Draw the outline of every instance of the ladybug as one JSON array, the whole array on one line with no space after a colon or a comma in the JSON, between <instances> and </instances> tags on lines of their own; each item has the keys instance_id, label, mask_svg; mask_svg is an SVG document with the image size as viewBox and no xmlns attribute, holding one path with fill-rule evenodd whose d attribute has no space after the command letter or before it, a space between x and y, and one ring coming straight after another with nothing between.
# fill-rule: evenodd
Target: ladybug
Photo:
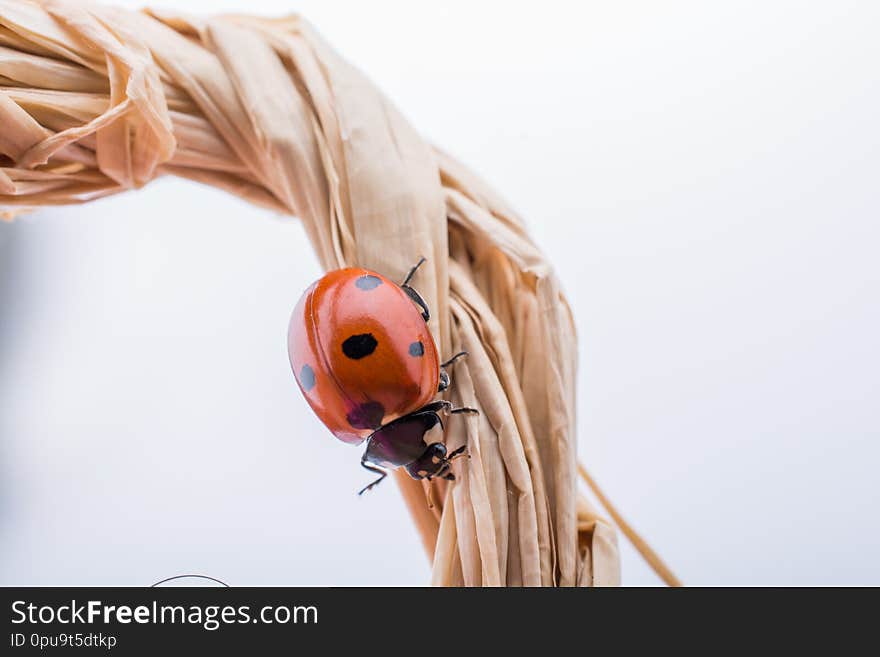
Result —
<instances>
[{"instance_id":1,"label":"ladybug","mask_svg":"<svg viewBox=\"0 0 880 657\"><path fill-rule=\"evenodd\" d=\"M337 439L350 444L368 443L360 465L381 476L357 493L362 494L381 482L392 468L403 467L415 479L439 477L453 481L450 462L465 453L465 446L448 453L444 444L441 414L478 413L474 408L455 408L446 400L432 401L436 394L447 389L450 381L446 368L467 352L460 352L441 364L436 346L427 325L430 315L426 303L409 283L426 258L421 258L400 285L373 271L360 268L347 268L329 272L304 291L291 316L288 335L288 349L291 366L298 384L309 405Z\"/></svg>"}]
</instances>

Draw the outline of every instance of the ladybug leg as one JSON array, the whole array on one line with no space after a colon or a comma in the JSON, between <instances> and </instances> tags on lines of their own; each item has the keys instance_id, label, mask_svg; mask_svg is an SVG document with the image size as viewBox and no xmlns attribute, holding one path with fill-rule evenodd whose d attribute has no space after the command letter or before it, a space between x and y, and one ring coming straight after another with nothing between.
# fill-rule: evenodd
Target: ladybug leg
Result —
<instances>
[{"instance_id":1,"label":"ladybug leg","mask_svg":"<svg viewBox=\"0 0 880 657\"><path fill-rule=\"evenodd\" d=\"M465 457L470 458L466 445L464 445L451 452L446 458L444 464L445 474L444 478L447 479L454 480L455 478L454 474L449 469L452 462L458 458Z\"/></svg>"},{"instance_id":2,"label":"ladybug leg","mask_svg":"<svg viewBox=\"0 0 880 657\"><path fill-rule=\"evenodd\" d=\"M444 463L442 467L433 475L434 477L441 478L445 480L454 480L455 478L453 474L449 471L449 467L448 463Z\"/></svg>"},{"instance_id":3,"label":"ladybug leg","mask_svg":"<svg viewBox=\"0 0 880 657\"><path fill-rule=\"evenodd\" d=\"M402 285L401 287L414 303L418 306L421 311L421 314L425 322L428 322L430 318L430 313L426 303L419 293L411 287L407 285Z\"/></svg>"},{"instance_id":4,"label":"ladybug leg","mask_svg":"<svg viewBox=\"0 0 880 657\"><path fill-rule=\"evenodd\" d=\"M419 293L408 284L419 268L427 259L422 256L414 267L413 266L404 280L401 284L401 287L414 303L420 308L423 319L428 322L430 318L430 313L426 303Z\"/></svg>"},{"instance_id":5,"label":"ladybug leg","mask_svg":"<svg viewBox=\"0 0 880 657\"><path fill-rule=\"evenodd\" d=\"M361 462L362 467L372 472L379 474L379 478L374 481L362 489L358 493L359 496L376 486L384 480L388 473L384 470L369 464L363 459Z\"/></svg>"},{"instance_id":6,"label":"ladybug leg","mask_svg":"<svg viewBox=\"0 0 880 657\"><path fill-rule=\"evenodd\" d=\"M447 400L437 400L420 409L420 413L424 411L433 412L444 412L450 414L474 414L479 415L479 411L473 408L467 407L454 408L452 403Z\"/></svg>"},{"instance_id":7,"label":"ladybug leg","mask_svg":"<svg viewBox=\"0 0 880 657\"><path fill-rule=\"evenodd\" d=\"M479 415L480 411L477 409L469 407L460 407L458 408L448 408L447 411L450 414L460 414Z\"/></svg>"},{"instance_id":8,"label":"ladybug leg","mask_svg":"<svg viewBox=\"0 0 880 657\"><path fill-rule=\"evenodd\" d=\"M460 351L444 362L440 366L441 368L445 368L455 363L459 359L469 355L467 351Z\"/></svg>"},{"instance_id":9,"label":"ladybug leg","mask_svg":"<svg viewBox=\"0 0 880 657\"><path fill-rule=\"evenodd\" d=\"M440 365L440 379L438 387L438 392L442 392L449 388L450 382L450 378L449 374L446 370L447 367L455 363L458 359L468 355L467 351L461 351L456 354Z\"/></svg>"},{"instance_id":10,"label":"ladybug leg","mask_svg":"<svg viewBox=\"0 0 880 657\"><path fill-rule=\"evenodd\" d=\"M401 285L401 287L407 287L408 284L422 264L427 261L425 257L421 257L417 263L411 268L408 274Z\"/></svg>"},{"instance_id":11,"label":"ladybug leg","mask_svg":"<svg viewBox=\"0 0 880 657\"><path fill-rule=\"evenodd\" d=\"M466 451L466 446L461 446L449 454L446 459L447 463L448 463L462 456L467 456Z\"/></svg>"},{"instance_id":12,"label":"ladybug leg","mask_svg":"<svg viewBox=\"0 0 880 657\"><path fill-rule=\"evenodd\" d=\"M460 457L465 456L470 458L466 451L466 446L458 448L446 456L441 467L433 476L447 480L453 481L456 479L455 474L451 472L450 467L451 462Z\"/></svg>"},{"instance_id":13,"label":"ladybug leg","mask_svg":"<svg viewBox=\"0 0 880 657\"><path fill-rule=\"evenodd\" d=\"M450 481L455 481L456 477L454 473L450 471L450 466L447 464L445 467L437 476L445 480Z\"/></svg>"}]
</instances>

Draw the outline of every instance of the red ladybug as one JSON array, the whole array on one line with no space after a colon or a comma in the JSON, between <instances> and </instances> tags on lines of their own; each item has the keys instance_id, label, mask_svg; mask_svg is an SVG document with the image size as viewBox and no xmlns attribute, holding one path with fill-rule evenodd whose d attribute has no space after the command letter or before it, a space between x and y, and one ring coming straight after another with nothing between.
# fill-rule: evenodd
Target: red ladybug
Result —
<instances>
[{"instance_id":1,"label":"red ladybug","mask_svg":"<svg viewBox=\"0 0 880 657\"><path fill-rule=\"evenodd\" d=\"M360 491L360 495L385 479L388 469L404 466L413 479L438 477L454 479L449 462L464 453L464 446L449 454L441 441L444 429L439 413L477 413L473 408L453 408L450 401L430 401L450 384L445 368L466 352L462 352L440 364L434 340L427 326L429 312L424 299L408 284L425 258L421 259L411 270L400 286L379 274L362 268L348 268L329 272L306 290L294 310L289 324L288 343L290 361L297 382L311 408L338 439L353 444L368 443L360 464L381 477Z\"/></svg>"}]
</instances>

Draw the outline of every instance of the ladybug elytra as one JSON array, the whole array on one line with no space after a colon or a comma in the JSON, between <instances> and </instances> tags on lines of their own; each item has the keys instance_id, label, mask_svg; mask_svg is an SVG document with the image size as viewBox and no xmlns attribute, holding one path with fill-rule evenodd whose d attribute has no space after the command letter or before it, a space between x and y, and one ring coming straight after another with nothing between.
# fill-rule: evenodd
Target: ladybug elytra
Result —
<instances>
[{"instance_id":1,"label":"ladybug elytra","mask_svg":"<svg viewBox=\"0 0 880 657\"><path fill-rule=\"evenodd\" d=\"M337 439L352 444L368 443L360 464L380 477L360 491L359 495L381 482L390 468L403 467L415 479L439 477L454 480L449 463L464 452L465 446L448 454L442 439L444 429L440 414L477 413L473 408L455 408L446 400L431 401L437 393L449 388L449 376L445 368L467 353L461 352L440 364L436 345L427 326L429 311L423 298L408 284L425 259L421 258L400 286L374 271L358 268L346 268L327 273L304 292L291 315L288 336L288 350L293 373L309 405Z\"/></svg>"}]
</instances>

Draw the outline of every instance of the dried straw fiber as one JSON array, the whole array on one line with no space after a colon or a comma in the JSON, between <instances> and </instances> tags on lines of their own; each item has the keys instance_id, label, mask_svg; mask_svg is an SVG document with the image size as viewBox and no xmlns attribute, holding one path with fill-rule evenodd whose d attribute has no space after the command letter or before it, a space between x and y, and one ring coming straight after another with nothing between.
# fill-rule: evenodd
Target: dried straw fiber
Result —
<instances>
[{"instance_id":1,"label":"dried straw fiber","mask_svg":"<svg viewBox=\"0 0 880 657\"><path fill-rule=\"evenodd\" d=\"M467 441L471 458L456 462L457 482L418 482L398 473L397 480L433 563L432 582L437 585L531 586L614 585L620 580L616 531L578 490L575 427L576 338L572 317L549 263L530 239L520 219L489 188L452 158L427 144L367 78L340 58L299 16L271 19L236 16L201 18L151 11L139 13L73 1L0 0L0 209L7 218L29 207L83 202L141 186L160 175L171 174L219 187L260 205L301 218L324 269L358 264L400 279L419 254L429 258L419 275L419 287L433 311L430 327L443 355L465 348L471 356L456 365L451 400L480 409L481 415L452 423L446 438L452 449Z\"/></svg>"}]
</instances>

